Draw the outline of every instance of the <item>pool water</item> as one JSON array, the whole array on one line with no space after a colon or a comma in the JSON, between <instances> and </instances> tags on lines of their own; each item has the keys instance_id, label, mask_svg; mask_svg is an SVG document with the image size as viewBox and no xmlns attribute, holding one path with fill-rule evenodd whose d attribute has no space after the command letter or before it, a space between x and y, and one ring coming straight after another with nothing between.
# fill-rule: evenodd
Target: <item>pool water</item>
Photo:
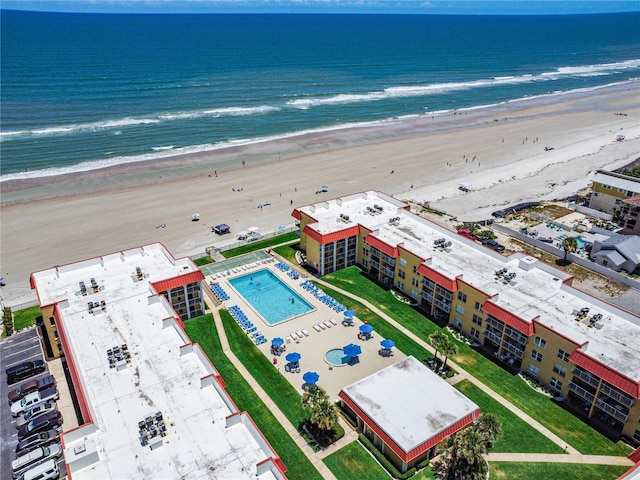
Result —
<instances>
[{"instance_id":1,"label":"pool water","mask_svg":"<svg viewBox=\"0 0 640 480\"><path fill-rule=\"evenodd\" d=\"M238 277L228 280L231 285L258 313L268 325L274 325L298 316L313 310L313 307L269 270L263 269Z\"/></svg>"},{"instance_id":2,"label":"pool water","mask_svg":"<svg viewBox=\"0 0 640 480\"><path fill-rule=\"evenodd\" d=\"M331 365L337 366L341 366L347 364L351 357L344 354L342 348L337 348L328 351L325 355L325 361Z\"/></svg>"},{"instance_id":3,"label":"pool water","mask_svg":"<svg viewBox=\"0 0 640 480\"><path fill-rule=\"evenodd\" d=\"M578 237L576 237L576 240L578 248L584 248L585 244L585 242L582 238Z\"/></svg>"}]
</instances>

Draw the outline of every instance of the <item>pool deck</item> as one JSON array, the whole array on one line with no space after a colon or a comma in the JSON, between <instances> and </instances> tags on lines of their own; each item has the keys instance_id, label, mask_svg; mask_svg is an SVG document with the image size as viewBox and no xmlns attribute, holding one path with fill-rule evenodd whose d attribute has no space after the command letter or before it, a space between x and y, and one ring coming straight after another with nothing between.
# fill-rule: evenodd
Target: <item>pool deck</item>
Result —
<instances>
[{"instance_id":1,"label":"pool deck","mask_svg":"<svg viewBox=\"0 0 640 480\"><path fill-rule=\"evenodd\" d=\"M303 289L300 285L305 279L303 270L297 269L302 274L298 280L291 279L287 274L275 268L273 263L261 263L246 270L239 268L222 278L207 276L206 282L214 281L220 284L231 298L223 303L224 308L237 304L242 309L249 319L268 340L258 347L271 362L274 357L270 354L271 340L275 337L280 337L285 340L286 351L276 360L278 369L301 394L304 382L301 376L308 371L316 371L320 376L318 385L324 388L332 399L337 400L338 394L342 388L403 359L406 355L394 348L392 357L383 357L379 355L381 337L374 331L372 339L364 341L358 339L359 327L363 323L356 318L350 328L342 325L343 316L321 302L311 293ZM258 314L233 288L226 280L268 267L268 269L309 303L315 310L270 327ZM359 344L363 351L355 365L331 366L324 359L325 353L329 350L342 347L351 343ZM301 354L300 373L285 372L286 353L297 352ZM318 332L312 327L320 322L327 321L333 317L337 324ZM287 340L291 333L304 330L307 332L297 344L293 339Z\"/></svg>"}]
</instances>

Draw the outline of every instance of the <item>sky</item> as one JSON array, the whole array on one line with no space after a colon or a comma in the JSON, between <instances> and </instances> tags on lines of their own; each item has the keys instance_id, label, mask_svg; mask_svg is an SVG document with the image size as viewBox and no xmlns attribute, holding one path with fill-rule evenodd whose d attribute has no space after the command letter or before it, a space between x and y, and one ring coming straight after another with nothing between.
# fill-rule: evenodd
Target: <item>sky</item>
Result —
<instances>
[{"instance_id":1,"label":"sky","mask_svg":"<svg viewBox=\"0 0 640 480\"><path fill-rule=\"evenodd\" d=\"M467 14L471 15L494 14L524 14L529 15L552 14L575 14L629 12L640 12L640 0L635 0L1 0L1 9L66 12L109 13L300 13L349 13L372 14Z\"/></svg>"}]
</instances>

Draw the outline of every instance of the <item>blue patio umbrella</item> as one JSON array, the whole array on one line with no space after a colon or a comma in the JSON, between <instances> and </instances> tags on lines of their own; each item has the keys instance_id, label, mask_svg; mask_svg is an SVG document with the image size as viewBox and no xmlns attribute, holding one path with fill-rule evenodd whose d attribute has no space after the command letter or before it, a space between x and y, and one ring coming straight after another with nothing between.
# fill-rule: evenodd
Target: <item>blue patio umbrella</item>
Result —
<instances>
[{"instance_id":1,"label":"blue patio umbrella","mask_svg":"<svg viewBox=\"0 0 640 480\"><path fill-rule=\"evenodd\" d=\"M382 347L386 349L390 349L395 346L395 342L391 340L387 339L385 339L380 342L380 343Z\"/></svg>"},{"instance_id":2,"label":"blue patio umbrella","mask_svg":"<svg viewBox=\"0 0 640 480\"><path fill-rule=\"evenodd\" d=\"M367 334L369 334L374 331L374 327L372 325L368 324L364 324L359 327L360 332Z\"/></svg>"},{"instance_id":3,"label":"blue patio umbrella","mask_svg":"<svg viewBox=\"0 0 640 480\"><path fill-rule=\"evenodd\" d=\"M284 344L284 340L280 337L276 337L272 339L272 346L276 347L277 348L283 345Z\"/></svg>"},{"instance_id":4,"label":"blue patio umbrella","mask_svg":"<svg viewBox=\"0 0 640 480\"><path fill-rule=\"evenodd\" d=\"M344 316L347 317L353 317L355 316L355 312L352 310L345 310L343 313Z\"/></svg>"},{"instance_id":5,"label":"blue patio umbrella","mask_svg":"<svg viewBox=\"0 0 640 480\"><path fill-rule=\"evenodd\" d=\"M306 372L302 377L304 382L311 385L315 385L319 379L319 374L315 372Z\"/></svg>"},{"instance_id":6,"label":"blue patio umbrella","mask_svg":"<svg viewBox=\"0 0 640 480\"><path fill-rule=\"evenodd\" d=\"M299 353L295 352L290 352L292 353L287 354L285 358L287 362L296 363L300 361L301 356Z\"/></svg>"},{"instance_id":7,"label":"blue patio umbrella","mask_svg":"<svg viewBox=\"0 0 640 480\"><path fill-rule=\"evenodd\" d=\"M343 353L348 356L351 357L356 357L362 353L361 347L358 345L353 343L343 347Z\"/></svg>"}]
</instances>

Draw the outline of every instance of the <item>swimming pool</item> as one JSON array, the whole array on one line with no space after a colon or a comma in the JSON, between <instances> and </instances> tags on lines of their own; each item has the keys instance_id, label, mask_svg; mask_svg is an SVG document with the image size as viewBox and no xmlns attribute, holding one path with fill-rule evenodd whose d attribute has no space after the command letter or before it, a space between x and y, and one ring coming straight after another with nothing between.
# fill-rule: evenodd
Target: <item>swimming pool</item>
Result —
<instances>
[{"instance_id":1,"label":"swimming pool","mask_svg":"<svg viewBox=\"0 0 640 480\"><path fill-rule=\"evenodd\" d=\"M268 269L263 269L234 278L228 280L231 285L258 313L268 325L274 325L298 316L313 310L314 308Z\"/></svg>"},{"instance_id":2,"label":"swimming pool","mask_svg":"<svg viewBox=\"0 0 640 480\"><path fill-rule=\"evenodd\" d=\"M576 240L578 248L584 248L585 244L585 242L582 238L578 237L576 237Z\"/></svg>"},{"instance_id":3,"label":"swimming pool","mask_svg":"<svg viewBox=\"0 0 640 480\"><path fill-rule=\"evenodd\" d=\"M324 356L326 362L333 366L343 366L347 364L351 358L343 353L343 348L336 348L330 350L326 352L325 357Z\"/></svg>"}]
</instances>

